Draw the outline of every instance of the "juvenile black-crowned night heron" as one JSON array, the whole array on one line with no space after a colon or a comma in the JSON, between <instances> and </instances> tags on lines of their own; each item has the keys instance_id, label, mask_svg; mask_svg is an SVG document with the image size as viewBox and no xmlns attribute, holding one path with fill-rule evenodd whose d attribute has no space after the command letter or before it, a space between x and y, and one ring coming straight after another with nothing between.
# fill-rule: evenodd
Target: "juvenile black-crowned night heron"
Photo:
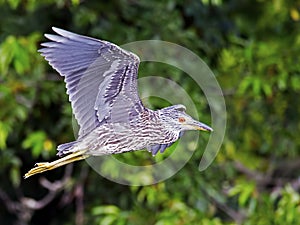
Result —
<instances>
[{"instance_id":1,"label":"juvenile black-crowned night heron","mask_svg":"<svg viewBox=\"0 0 300 225\"><path fill-rule=\"evenodd\" d=\"M185 113L186 108L182 105L175 105L155 111L144 107L138 95L137 84L138 67L140 62L138 56L119 47L109 42L75 34L58 28L52 28L58 35L45 34L50 41L42 44L43 48L39 50L52 67L59 72L64 78L74 115L80 127L77 141L63 144L58 146L58 156L65 156L53 162L37 163L35 167L25 174L25 178L76 161L92 156L115 154L138 150L146 149L155 155L160 151L161 153L179 139L185 130L196 130L213 131L210 127L194 119Z\"/></svg>"}]
</instances>

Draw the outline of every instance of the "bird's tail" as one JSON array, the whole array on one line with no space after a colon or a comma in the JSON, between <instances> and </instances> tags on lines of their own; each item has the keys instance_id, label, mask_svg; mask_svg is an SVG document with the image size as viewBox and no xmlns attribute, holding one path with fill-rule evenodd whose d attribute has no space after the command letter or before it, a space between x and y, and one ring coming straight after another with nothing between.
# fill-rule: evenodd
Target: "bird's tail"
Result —
<instances>
[{"instance_id":1,"label":"bird's tail","mask_svg":"<svg viewBox=\"0 0 300 225\"><path fill-rule=\"evenodd\" d=\"M85 150L80 150L82 151L77 151L69 154L59 159L52 162L46 162L36 163L34 168L33 168L27 172L24 176L25 179L33 175L57 168L64 165L68 164L72 162L82 160L90 156L83 154L87 151Z\"/></svg>"},{"instance_id":2,"label":"bird's tail","mask_svg":"<svg viewBox=\"0 0 300 225\"><path fill-rule=\"evenodd\" d=\"M72 152L74 148L78 142L79 141L72 141L74 142L70 142L62 144L57 147L57 151L59 152L56 154L60 157L64 155L66 155Z\"/></svg>"}]
</instances>

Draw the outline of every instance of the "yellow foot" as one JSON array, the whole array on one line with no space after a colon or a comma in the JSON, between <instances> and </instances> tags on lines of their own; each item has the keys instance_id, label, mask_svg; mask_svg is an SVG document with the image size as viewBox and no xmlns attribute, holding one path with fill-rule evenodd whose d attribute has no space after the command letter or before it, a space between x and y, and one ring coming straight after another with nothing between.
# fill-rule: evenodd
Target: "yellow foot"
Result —
<instances>
[{"instance_id":1,"label":"yellow foot","mask_svg":"<svg viewBox=\"0 0 300 225\"><path fill-rule=\"evenodd\" d=\"M35 163L34 167L35 165L35 167L46 166L44 165L49 164L49 162L41 162L39 163Z\"/></svg>"},{"instance_id":2,"label":"yellow foot","mask_svg":"<svg viewBox=\"0 0 300 225\"><path fill-rule=\"evenodd\" d=\"M33 175L57 168L58 167L68 164L72 162L84 159L88 157L88 155L84 155L84 152L85 154L86 150L80 150L82 151L78 151L65 156L65 157L59 159L52 162L46 162L36 163L34 168L33 168L27 172L24 176L25 179Z\"/></svg>"},{"instance_id":3,"label":"yellow foot","mask_svg":"<svg viewBox=\"0 0 300 225\"><path fill-rule=\"evenodd\" d=\"M36 163L35 166L37 166L33 168L24 175L24 177L25 179L29 177L38 173L41 173L45 171L50 170L52 166L51 163Z\"/></svg>"}]
</instances>

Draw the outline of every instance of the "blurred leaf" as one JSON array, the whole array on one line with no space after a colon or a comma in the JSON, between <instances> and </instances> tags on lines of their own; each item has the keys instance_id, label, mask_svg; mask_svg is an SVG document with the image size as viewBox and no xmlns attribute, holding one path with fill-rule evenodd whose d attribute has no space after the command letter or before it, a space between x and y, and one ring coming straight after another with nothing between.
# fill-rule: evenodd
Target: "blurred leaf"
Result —
<instances>
[{"instance_id":1,"label":"blurred leaf","mask_svg":"<svg viewBox=\"0 0 300 225\"><path fill-rule=\"evenodd\" d=\"M296 8L292 8L290 11L290 15L293 20L295 21L299 21L300 17L299 12Z\"/></svg>"},{"instance_id":2,"label":"blurred leaf","mask_svg":"<svg viewBox=\"0 0 300 225\"><path fill-rule=\"evenodd\" d=\"M6 148L6 141L9 133L11 129L10 128L8 124L4 124L6 123L0 121L0 149L2 150Z\"/></svg>"},{"instance_id":3,"label":"blurred leaf","mask_svg":"<svg viewBox=\"0 0 300 225\"><path fill-rule=\"evenodd\" d=\"M298 224L300 221L300 197L298 193L294 191L292 187L288 184L283 191L283 195L278 204L278 208L276 210L276 214L275 212L276 219L278 222L277 224L283 223L290 224Z\"/></svg>"},{"instance_id":4,"label":"blurred leaf","mask_svg":"<svg viewBox=\"0 0 300 225\"><path fill-rule=\"evenodd\" d=\"M31 149L32 154L35 158L39 156L42 152L44 149L44 144L47 139L47 138L46 134L42 131L37 131L32 133L23 141L22 146L23 148L27 149Z\"/></svg>"},{"instance_id":5,"label":"blurred leaf","mask_svg":"<svg viewBox=\"0 0 300 225\"><path fill-rule=\"evenodd\" d=\"M22 1L20 0L7 0L9 4L11 7L11 8L16 9L20 3Z\"/></svg>"},{"instance_id":6,"label":"blurred leaf","mask_svg":"<svg viewBox=\"0 0 300 225\"><path fill-rule=\"evenodd\" d=\"M296 91L300 91L300 75L295 75L297 74L291 76L291 84L292 88Z\"/></svg>"},{"instance_id":7,"label":"blurred leaf","mask_svg":"<svg viewBox=\"0 0 300 225\"><path fill-rule=\"evenodd\" d=\"M236 185L232 188L230 189L229 194L230 196L234 196L238 195L238 201L240 206L245 207L248 202L249 204L249 201L255 190L255 183L251 182L240 182L240 183Z\"/></svg>"},{"instance_id":8,"label":"blurred leaf","mask_svg":"<svg viewBox=\"0 0 300 225\"><path fill-rule=\"evenodd\" d=\"M0 74L3 76L7 74L9 66L12 61L13 57L13 52L11 49L15 44L15 38L12 36L10 36L6 38L5 42L1 43L0 48Z\"/></svg>"},{"instance_id":9,"label":"blurred leaf","mask_svg":"<svg viewBox=\"0 0 300 225\"><path fill-rule=\"evenodd\" d=\"M21 179L19 167L12 167L10 170L10 179L14 187L18 187L20 185L20 181Z\"/></svg>"},{"instance_id":10,"label":"blurred leaf","mask_svg":"<svg viewBox=\"0 0 300 225\"><path fill-rule=\"evenodd\" d=\"M93 215L109 214L119 214L120 211L119 208L113 205L105 205L107 206L102 206L94 207L92 211Z\"/></svg>"},{"instance_id":11,"label":"blurred leaf","mask_svg":"<svg viewBox=\"0 0 300 225\"><path fill-rule=\"evenodd\" d=\"M11 63L15 70L18 74L22 75L26 72L28 72L31 67L32 63L32 54L36 54L37 49L36 48L36 42L40 39L40 35L36 33L32 33L29 37L21 37L17 38L13 36L9 35L5 40L0 46L0 72L3 76L7 74Z\"/></svg>"}]
</instances>

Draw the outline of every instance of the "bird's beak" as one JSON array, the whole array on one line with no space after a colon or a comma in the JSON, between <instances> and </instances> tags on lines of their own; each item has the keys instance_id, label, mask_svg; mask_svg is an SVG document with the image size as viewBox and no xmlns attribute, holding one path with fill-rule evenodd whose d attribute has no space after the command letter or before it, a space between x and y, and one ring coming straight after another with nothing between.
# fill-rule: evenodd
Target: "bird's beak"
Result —
<instances>
[{"instance_id":1,"label":"bird's beak","mask_svg":"<svg viewBox=\"0 0 300 225\"><path fill-rule=\"evenodd\" d=\"M193 121L192 127L193 126L196 130L207 131L213 131L213 129L207 125L203 123L197 121Z\"/></svg>"}]
</instances>

